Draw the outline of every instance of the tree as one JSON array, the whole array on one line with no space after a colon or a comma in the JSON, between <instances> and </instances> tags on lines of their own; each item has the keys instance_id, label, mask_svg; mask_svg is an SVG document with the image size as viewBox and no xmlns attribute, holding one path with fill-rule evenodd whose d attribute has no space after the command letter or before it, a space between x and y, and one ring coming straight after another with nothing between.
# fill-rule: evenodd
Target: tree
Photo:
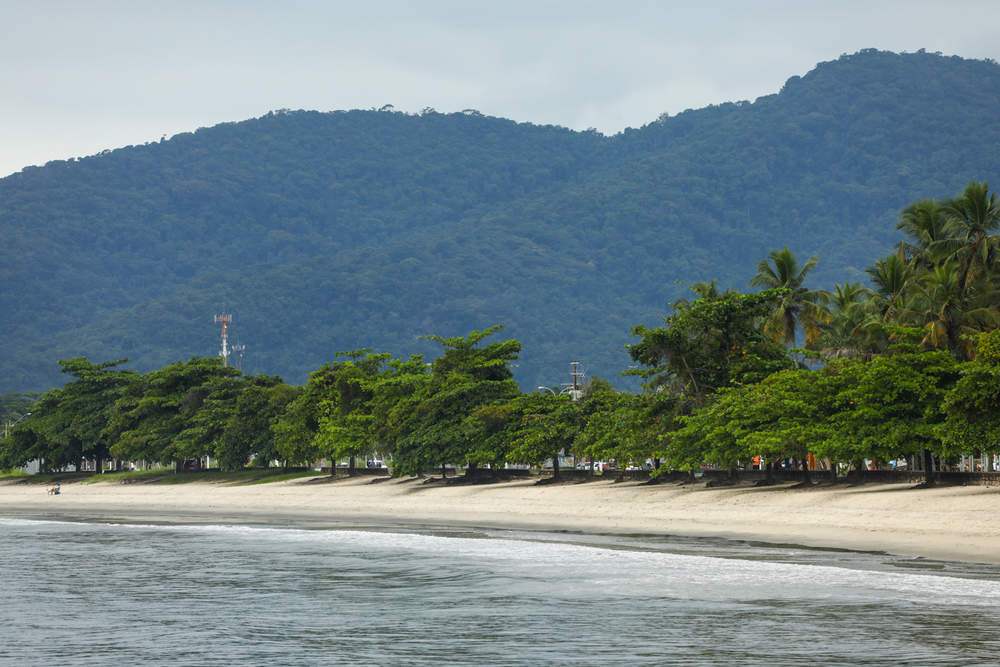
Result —
<instances>
[{"instance_id":1,"label":"tree","mask_svg":"<svg viewBox=\"0 0 1000 667\"><path fill-rule=\"evenodd\" d=\"M679 427L665 435L659 452L669 469L689 471L693 476L693 471L706 463L714 463L727 467L733 466L741 454L739 438L742 434L737 428L737 419L745 414L749 405L747 387L727 387L719 390L707 404L695 408L691 413L678 417Z\"/></svg>"},{"instance_id":2,"label":"tree","mask_svg":"<svg viewBox=\"0 0 1000 667\"><path fill-rule=\"evenodd\" d=\"M328 363L310 374L309 380L305 387L297 390L295 396L271 423L277 457L291 464L310 464L322 457L320 444L315 439L318 431L323 402L329 400L333 395L336 378L336 369Z\"/></svg>"},{"instance_id":3,"label":"tree","mask_svg":"<svg viewBox=\"0 0 1000 667\"><path fill-rule=\"evenodd\" d=\"M542 465L550 459L553 465L553 480L560 480L560 456L568 453L575 443L583 424L580 405L566 396L556 396L546 393L533 393L520 396L513 401L515 414L520 418L513 428L513 446L509 456L512 461L532 465Z\"/></svg>"},{"instance_id":4,"label":"tree","mask_svg":"<svg viewBox=\"0 0 1000 667\"><path fill-rule=\"evenodd\" d=\"M827 315L819 303L821 297L819 292L807 289L803 284L807 275L816 265L819 259L813 257L800 266L795 256L786 247L779 251L775 250L769 253L767 258L757 264L758 273L750 281L750 285L770 289L787 289L782 295L764 328L764 332L775 340L794 347L798 328L803 328L806 343L811 343L820 335L820 324L827 319Z\"/></svg>"},{"instance_id":5,"label":"tree","mask_svg":"<svg viewBox=\"0 0 1000 667\"><path fill-rule=\"evenodd\" d=\"M942 407L946 419L937 427L937 433L943 444L942 452L946 457L978 451L995 454L1000 452L1000 380L1000 328L976 337L976 355L974 360L959 366L960 377L946 395Z\"/></svg>"},{"instance_id":6,"label":"tree","mask_svg":"<svg viewBox=\"0 0 1000 667\"><path fill-rule=\"evenodd\" d=\"M243 468L253 458L261 465L267 466L277 455L271 423L295 397L295 391L275 376L257 375L243 378L242 387L226 418L214 452L222 470L237 470Z\"/></svg>"},{"instance_id":7,"label":"tree","mask_svg":"<svg viewBox=\"0 0 1000 667\"><path fill-rule=\"evenodd\" d=\"M1000 252L1000 237L996 233L1000 227L1000 205L994 193L990 193L988 184L971 181L961 195L947 202L943 207L947 221L947 230L955 241L951 257L958 262L960 274L959 281L962 288L969 288L974 282L995 270L998 250Z\"/></svg>"},{"instance_id":8,"label":"tree","mask_svg":"<svg viewBox=\"0 0 1000 667\"><path fill-rule=\"evenodd\" d=\"M62 434L68 430L65 413L59 411L61 389L53 389L43 394L33 406L30 418L22 420L9 431L3 441L3 449L0 458L0 468L8 468L21 467L33 460L38 460L41 470L61 467L78 461L79 449L55 434Z\"/></svg>"},{"instance_id":9,"label":"tree","mask_svg":"<svg viewBox=\"0 0 1000 667\"><path fill-rule=\"evenodd\" d=\"M394 475L402 474L403 469L410 471L420 467L412 461L403 462L411 451L408 446L411 435L419 428L420 416L417 411L420 399L430 381L429 368L422 355L413 355L407 359L394 359L388 362L386 371L373 380L371 405L375 441L380 449L393 458L392 471ZM422 474L422 470L418 470L415 474Z\"/></svg>"},{"instance_id":10,"label":"tree","mask_svg":"<svg viewBox=\"0 0 1000 667\"><path fill-rule=\"evenodd\" d=\"M871 290L858 283L835 284L833 292L823 292L823 302L829 313L829 320L821 326L821 334L812 346L826 359L862 356L870 356L879 350L880 346L870 339L864 336L864 326L868 316L867 307L873 294Z\"/></svg>"},{"instance_id":11,"label":"tree","mask_svg":"<svg viewBox=\"0 0 1000 667\"><path fill-rule=\"evenodd\" d=\"M73 465L79 470L84 460L95 460L97 470L103 469L103 462L108 456L112 440L106 428L114 404L138 376L135 372L115 368L129 360L123 359L95 364L82 357L58 362L62 372L75 378L62 387L46 392L32 408L32 415L19 426L23 432L18 441L25 450L19 458L43 460L46 468L50 469Z\"/></svg>"},{"instance_id":12,"label":"tree","mask_svg":"<svg viewBox=\"0 0 1000 667\"><path fill-rule=\"evenodd\" d=\"M797 459L807 484L811 481L808 463L810 453L820 457L830 457L830 440L837 435L837 415L840 409L836 388L837 382L843 378L830 370L846 365L857 365L856 361L847 360L829 364L819 370L790 370L772 375L759 384L748 389L747 409L737 417L742 456L760 455L764 460L773 461L776 457Z\"/></svg>"},{"instance_id":13,"label":"tree","mask_svg":"<svg viewBox=\"0 0 1000 667\"><path fill-rule=\"evenodd\" d=\"M877 319L881 322L895 321L904 308L904 297L912 279L918 273L898 254L893 254L876 261L875 265L865 270L872 282L876 296Z\"/></svg>"},{"instance_id":14,"label":"tree","mask_svg":"<svg viewBox=\"0 0 1000 667\"><path fill-rule=\"evenodd\" d=\"M704 404L705 398L718 389L734 384L750 382L790 365L784 349L764 336L760 323L786 295L787 290L783 288L752 294L731 293L721 297L699 299L665 318L666 326L652 329L641 326L633 327L632 336L641 336L643 340L628 347L632 359L648 367L640 373L649 380L649 388L668 387L676 394L686 396L695 406Z\"/></svg>"},{"instance_id":15,"label":"tree","mask_svg":"<svg viewBox=\"0 0 1000 667\"><path fill-rule=\"evenodd\" d=\"M896 353L876 358L865 364L834 366L828 373L841 373L835 400L840 410L829 418L833 428L829 452L832 459L854 462L856 467L862 467L863 460L886 461L939 449L940 440L936 433L937 425L943 420L942 401L958 377L958 367L952 355L942 351Z\"/></svg>"},{"instance_id":16,"label":"tree","mask_svg":"<svg viewBox=\"0 0 1000 667\"><path fill-rule=\"evenodd\" d=\"M902 316L912 324L923 327L925 331L923 344L949 351L961 358L971 358L972 334L995 327L1000 323L1000 314L995 305L995 291L986 280L979 280L972 283L963 282L963 271L957 263L949 261L934 267L916 282L913 293Z\"/></svg>"},{"instance_id":17,"label":"tree","mask_svg":"<svg viewBox=\"0 0 1000 667\"><path fill-rule=\"evenodd\" d=\"M178 362L145 374L130 383L113 407L109 422L109 431L114 441L110 452L119 458L155 462L180 461L212 453L214 448L214 435L219 427L218 422L205 413L197 420L193 419L206 403L223 399L215 393L230 394L236 385L227 381L239 375L238 369L223 366L220 358L192 358L185 362Z\"/></svg>"},{"instance_id":18,"label":"tree","mask_svg":"<svg viewBox=\"0 0 1000 667\"><path fill-rule=\"evenodd\" d=\"M613 391L608 384L587 393L582 405L583 426L573 447L593 459L616 461L620 467L630 464L643 465L647 459L657 459L661 434L672 429L674 416L678 401L677 397L665 392L638 395Z\"/></svg>"},{"instance_id":19,"label":"tree","mask_svg":"<svg viewBox=\"0 0 1000 667\"><path fill-rule=\"evenodd\" d=\"M487 404L477 409L465 419L463 426L466 439L471 445L466 457L471 469L488 465L493 470L501 469L510 458L513 445L514 434L522 416L515 401Z\"/></svg>"},{"instance_id":20,"label":"tree","mask_svg":"<svg viewBox=\"0 0 1000 667\"><path fill-rule=\"evenodd\" d=\"M441 344L445 351L431 364L429 377L410 398L403 402L407 415L400 415L398 407L393 412L405 426L395 443L393 474L420 474L428 467L440 465L443 472L447 463L465 462L475 467L468 455L474 448L467 438L463 425L468 417L483 406L506 401L520 394L508 364L516 360L521 348L520 342L511 339L477 347L481 341L502 328L498 325L482 331L474 331L467 336L449 338L433 335L425 337Z\"/></svg>"},{"instance_id":21,"label":"tree","mask_svg":"<svg viewBox=\"0 0 1000 667\"><path fill-rule=\"evenodd\" d=\"M331 397L322 402L316 441L320 448L334 463L331 467L331 473L335 472L335 462L345 457L349 457L349 473L354 474L357 456L365 452L373 452L377 449L375 437L375 424L372 412L372 400L379 375L386 372L385 365L392 357L388 354L374 354L368 349L337 353L346 360L334 364L335 374Z\"/></svg>"},{"instance_id":22,"label":"tree","mask_svg":"<svg viewBox=\"0 0 1000 667\"><path fill-rule=\"evenodd\" d=\"M905 259L908 255L924 266L931 266L935 264L953 251L949 233L945 209L932 199L923 199L904 209L896 226L896 230L901 230L914 243L903 245L904 256L899 259Z\"/></svg>"}]
</instances>

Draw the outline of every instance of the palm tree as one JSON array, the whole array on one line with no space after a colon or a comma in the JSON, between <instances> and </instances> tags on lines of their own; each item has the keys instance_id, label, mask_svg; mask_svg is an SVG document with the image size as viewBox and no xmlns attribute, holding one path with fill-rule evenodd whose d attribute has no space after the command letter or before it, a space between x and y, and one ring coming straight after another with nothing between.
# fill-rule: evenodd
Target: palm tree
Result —
<instances>
[{"instance_id":1,"label":"palm tree","mask_svg":"<svg viewBox=\"0 0 1000 667\"><path fill-rule=\"evenodd\" d=\"M984 279L967 286L963 285L963 269L958 262L946 262L926 273L915 285L914 293L903 316L926 331L922 344L948 350L960 358L972 359L973 334L995 328L1000 324L1000 312L995 305L995 291Z\"/></svg>"},{"instance_id":2,"label":"palm tree","mask_svg":"<svg viewBox=\"0 0 1000 667\"><path fill-rule=\"evenodd\" d=\"M874 346L862 334L867 314L866 308L873 295L872 291L859 283L849 283L842 285L836 283L834 292L822 292L822 302L828 308L830 316L829 322L822 326L822 333L816 344L823 356L828 359L849 357L870 356Z\"/></svg>"},{"instance_id":3,"label":"palm tree","mask_svg":"<svg viewBox=\"0 0 1000 667\"><path fill-rule=\"evenodd\" d=\"M904 209L896 227L914 242L903 244L907 256L916 258L920 262L931 266L955 250L950 244L951 239L949 235L945 209L932 199L924 199Z\"/></svg>"},{"instance_id":4,"label":"palm tree","mask_svg":"<svg viewBox=\"0 0 1000 667\"><path fill-rule=\"evenodd\" d=\"M950 257L957 261L959 266L961 287L967 288L974 282L994 269L1000 247L1000 237L996 233L1000 227L1000 204L985 182L977 183L973 181L965 189L962 195L947 202L943 208L947 221L947 231L953 239L952 246L954 250Z\"/></svg>"},{"instance_id":5,"label":"palm tree","mask_svg":"<svg viewBox=\"0 0 1000 667\"><path fill-rule=\"evenodd\" d=\"M874 288L875 297L873 303L877 309L879 318L884 321L894 320L902 309L904 295L916 273L915 268L909 264L899 254L893 254L881 259L877 260L874 266L866 269Z\"/></svg>"},{"instance_id":6,"label":"palm tree","mask_svg":"<svg viewBox=\"0 0 1000 667\"><path fill-rule=\"evenodd\" d=\"M803 328L806 343L813 343L821 333L820 324L829 320L829 314L820 304L821 292L807 289L804 285L805 278L818 262L817 257L812 257L800 266L794 254L786 247L781 250L771 251L765 260L758 263L758 272L751 280L749 284L767 289L784 288L790 290L780 300L773 314L765 324L764 332L775 340L791 346L795 345L797 331L799 327Z\"/></svg>"}]
</instances>

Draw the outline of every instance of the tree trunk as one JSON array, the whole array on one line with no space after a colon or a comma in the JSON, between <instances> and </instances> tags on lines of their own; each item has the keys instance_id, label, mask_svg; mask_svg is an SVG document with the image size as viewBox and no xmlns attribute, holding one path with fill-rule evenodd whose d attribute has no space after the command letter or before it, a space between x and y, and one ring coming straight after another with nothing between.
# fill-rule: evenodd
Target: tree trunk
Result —
<instances>
[{"instance_id":1,"label":"tree trunk","mask_svg":"<svg viewBox=\"0 0 1000 667\"><path fill-rule=\"evenodd\" d=\"M553 480L560 480L560 469L559 456L558 451L553 457Z\"/></svg>"},{"instance_id":2,"label":"tree trunk","mask_svg":"<svg viewBox=\"0 0 1000 667\"><path fill-rule=\"evenodd\" d=\"M356 457L353 453L349 459L349 471L348 469L349 476L354 476L356 473Z\"/></svg>"},{"instance_id":3,"label":"tree trunk","mask_svg":"<svg viewBox=\"0 0 1000 667\"><path fill-rule=\"evenodd\" d=\"M441 464L441 473L442 479L443 481L446 477L446 465L443 461Z\"/></svg>"},{"instance_id":4,"label":"tree trunk","mask_svg":"<svg viewBox=\"0 0 1000 667\"><path fill-rule=\"evenodd\" d=\"M808 456L802 460L802 464L803 480L806 485L812 485L810 473L808 466Z\"/></svg>"},{"instance_id":5,"label":"tree trunk","mask_svg":"<svg viewBox=\"0 0 1000 667\"><path fill-rule=\"evenodd\" d=\"M923 465L925 476L925 484L932 484L936 479L933 456L928 449L922 449Z\"/></svg>"}]
</instances>

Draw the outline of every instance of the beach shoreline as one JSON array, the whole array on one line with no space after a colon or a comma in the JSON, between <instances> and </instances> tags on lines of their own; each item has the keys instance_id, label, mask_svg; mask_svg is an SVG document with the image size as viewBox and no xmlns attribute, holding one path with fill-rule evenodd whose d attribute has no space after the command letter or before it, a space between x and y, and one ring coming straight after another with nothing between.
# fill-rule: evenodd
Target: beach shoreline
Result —
<instances>
[{"instance_id":1,"label":"beach shoreline","mask_svg":"<svg viewBox=\"0 0 1000 667\"><path fill-rule=\"evenodd\" d=\"M174 484L64 483L60 495L47 495L47 485L24 478L0 481L0 515L33 518L171 523L240 523L304 527L338 527L485 528L611 534L706 537L873 552L940 560L1000 564L1000 488L981 486L947 486L917 489L905 484L834 485L803 489L790 486L707 488L703 485L649 485L600 479L592 482L538 485L527 480L471 485L424 484L418 480L359 477L316 484L320 477L250 485L235 485L202 481Z\"/></svg>"}]
</instances>

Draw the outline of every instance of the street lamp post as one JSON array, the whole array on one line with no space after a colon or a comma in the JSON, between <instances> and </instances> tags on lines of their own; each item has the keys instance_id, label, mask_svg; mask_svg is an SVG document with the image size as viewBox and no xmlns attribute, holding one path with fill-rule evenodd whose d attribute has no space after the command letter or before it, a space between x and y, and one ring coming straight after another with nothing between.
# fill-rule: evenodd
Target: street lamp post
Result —
<instances>
[{"instance_id":1,"label":"street lamp post","mask_svg":"<svg viewBox=\"0 0 1000 667\"><path fill-rule=\"evenodd\" d=\"M16 420L12 422L8 420L5 424L4 434L4 438L8 438L10 429L32 414L33 413L29 412L23 415Z\"/></svg>"}]
</instances>

